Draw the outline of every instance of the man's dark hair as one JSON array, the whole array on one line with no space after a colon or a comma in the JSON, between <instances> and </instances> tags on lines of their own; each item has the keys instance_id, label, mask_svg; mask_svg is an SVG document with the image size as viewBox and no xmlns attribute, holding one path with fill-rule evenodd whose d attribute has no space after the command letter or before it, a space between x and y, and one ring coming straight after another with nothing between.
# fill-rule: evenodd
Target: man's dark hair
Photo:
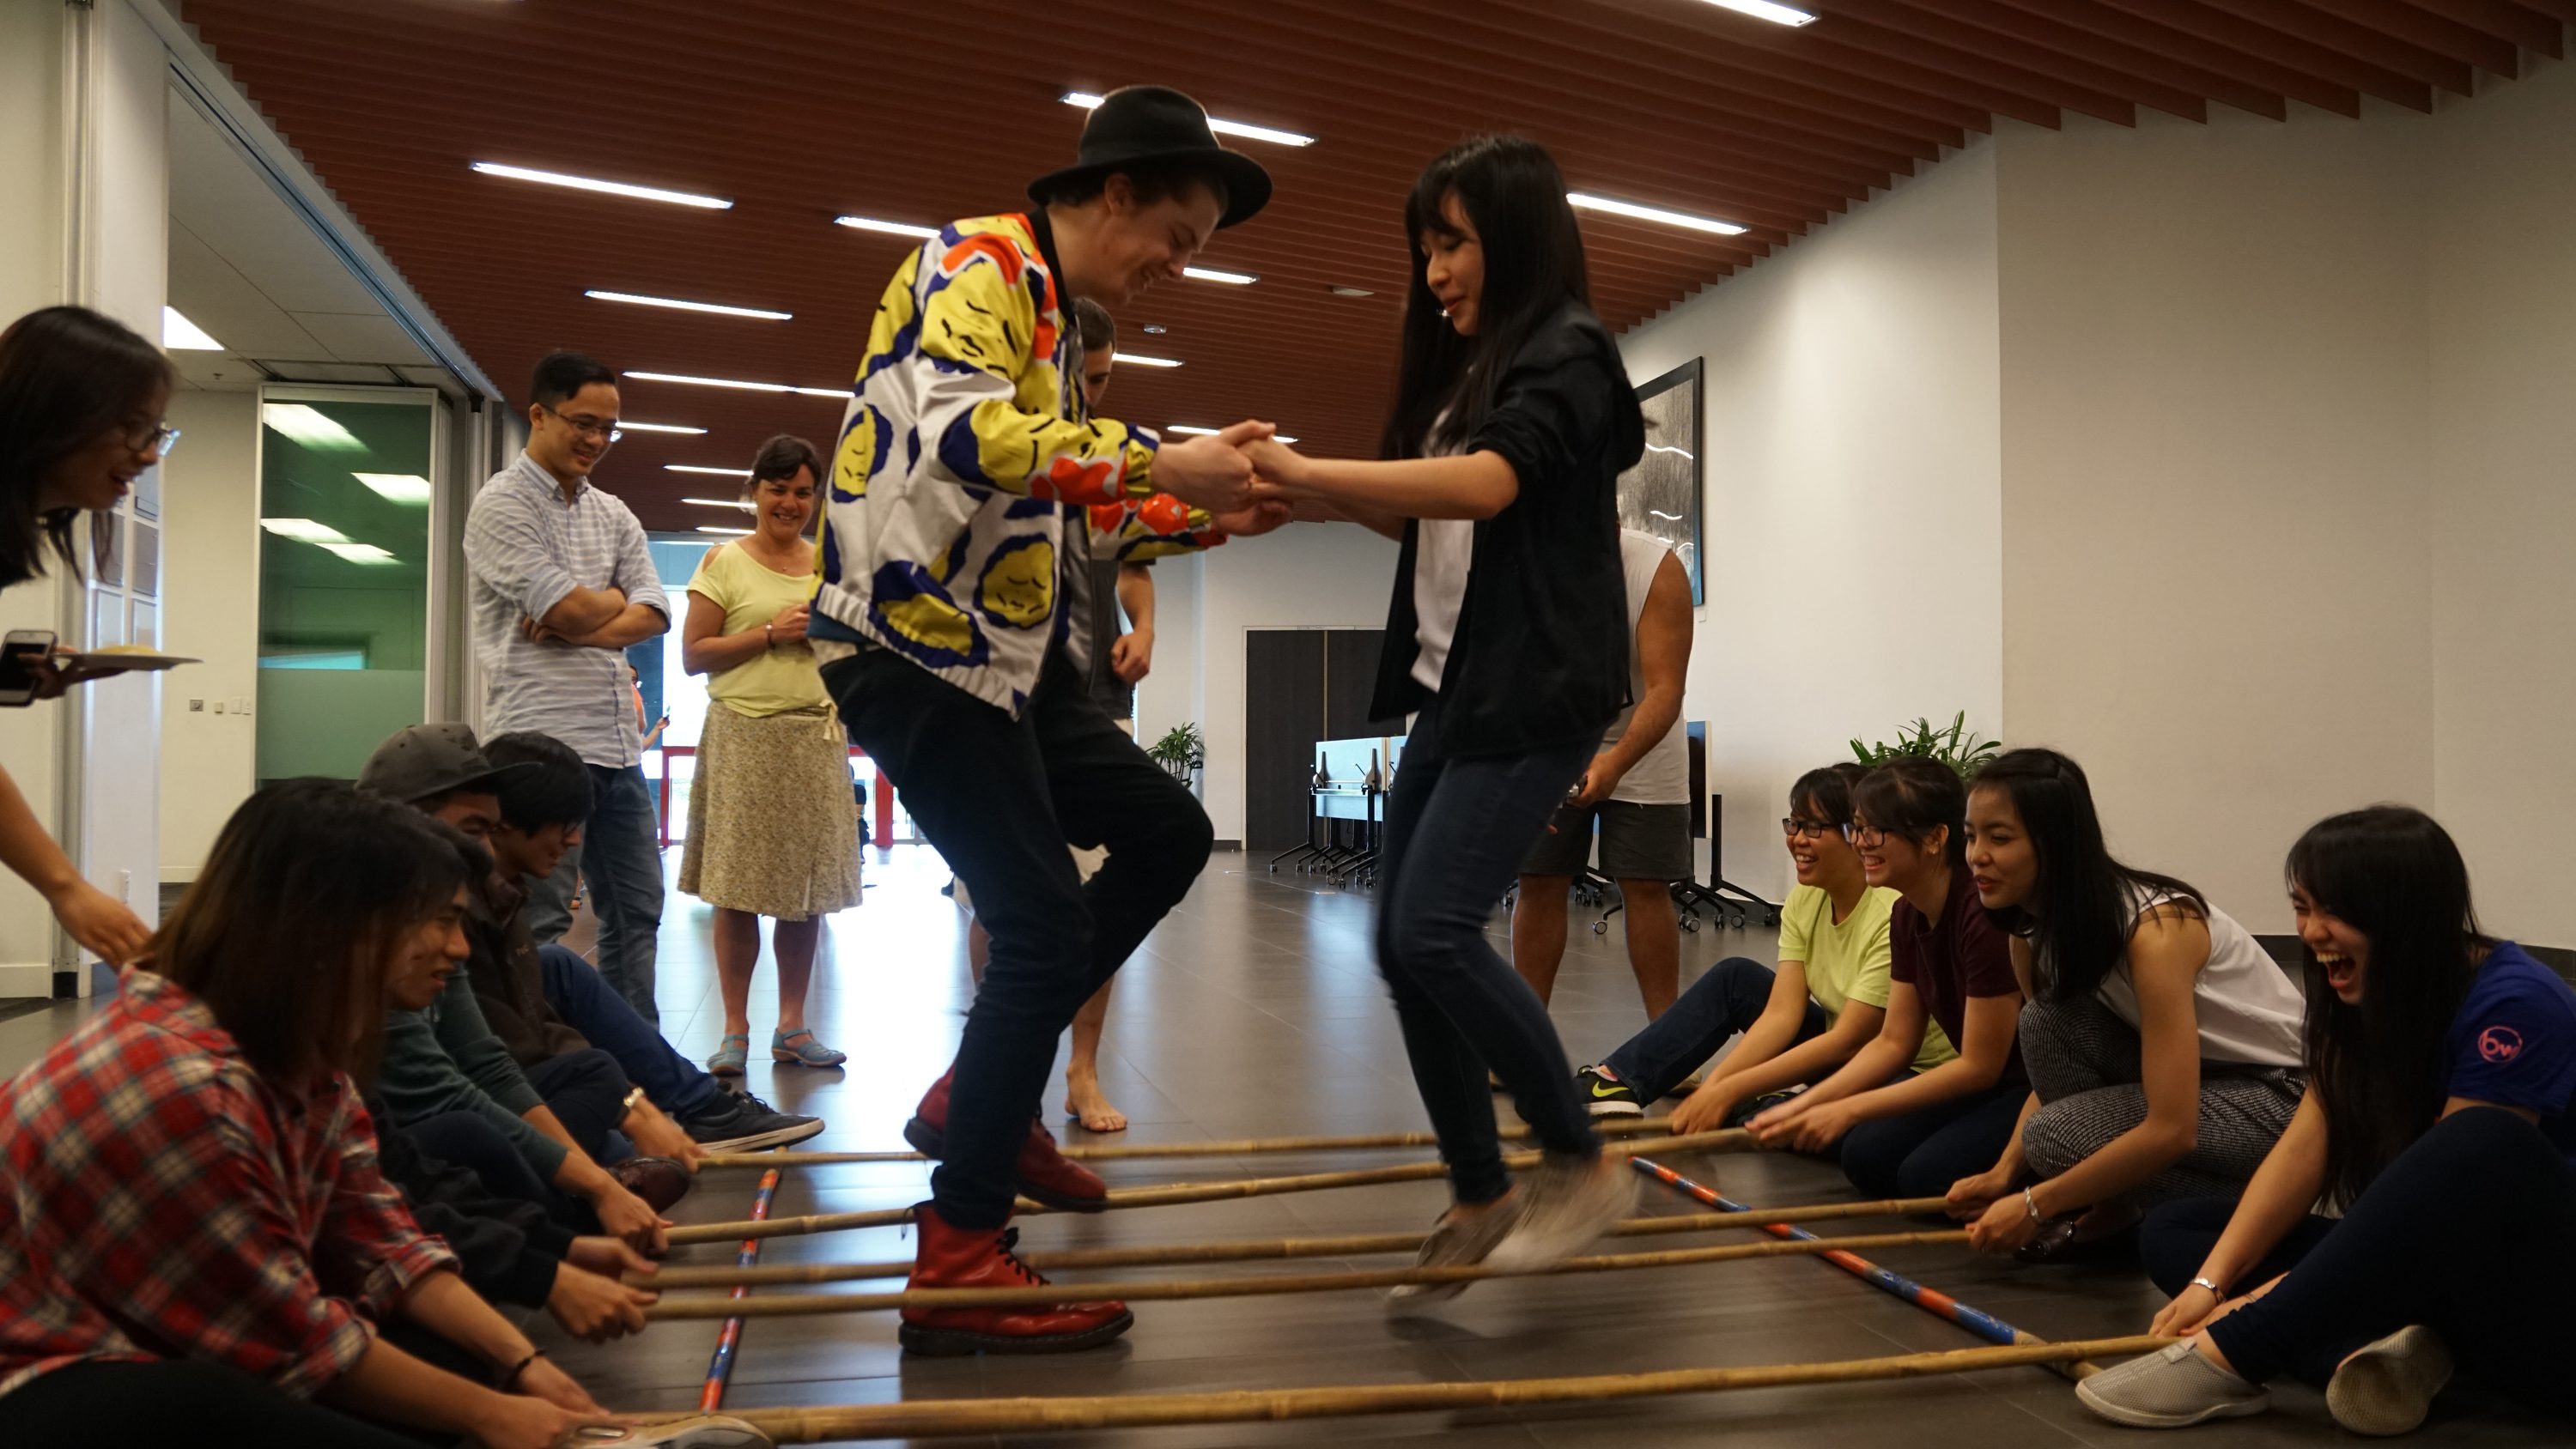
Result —
<instances>
[{"instance_id":1,"label":"man's dark hair","mask_svg":"<svg viewBox=\"0 0 2576 1449\"><path fill-rule=\"evenodd\" d=\"M530 401L536 405L551 408L573 397L585 387L594 384L615 385L615 374L597 359L575 351L559 350L547 354L537 365L531 382Z\"/></svg>"},{"instance_id":2,"label":"man's dark hair","mask_svg":"<svg viewBox=\"0 0 2576 1449\"><path fill-rule=\"evenodd\" d=\"M533 768L511 770L498 781L497 795L504 823L523 833L534 833L551 825L578 826L586 822L594 807L593 785L586 765L571 748L549 736L533 732L516 732L496 737L483 745L485 756L496 767L530 764Z\"/></svg>"},{"instance_id":3,"label":"man's dark hair","mask_svg":"<svg viewBox=\"0 0 2576 1449\"><path fill-rule=\"evenodd\" d=\"M1214 162L1190 157L1135 162L1065 177L1037 198L1045 205L1082 205L1102 195L1110 176L1123 175L1129 179L1140 201L1150 204L1183 196L1198 186L1206 188L1217 202L1221 216L1230 204L1229 188L1222 170Z\"/></svg>"},{"instance_id":4,"label":"man's dark hair","mask_svg":"<svg viewBox=\"0 0 2576 1449\"><path fill-rule=\"evenodd\" d=\"M1077 333L1086 357L1115 351L1117 332L1115 321L1103 306L1089 298L1076 298L1073 307Z\"/></svg>"}]
</instances>

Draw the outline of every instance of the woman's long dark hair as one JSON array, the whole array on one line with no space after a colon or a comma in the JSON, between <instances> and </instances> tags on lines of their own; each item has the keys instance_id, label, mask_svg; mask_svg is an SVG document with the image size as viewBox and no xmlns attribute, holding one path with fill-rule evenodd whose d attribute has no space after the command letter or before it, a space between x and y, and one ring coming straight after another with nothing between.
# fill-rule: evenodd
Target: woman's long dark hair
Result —
<instances>
[{"instance_id":1,"label":"woman's long dark hair","mask_svg":"<svg viewBox=\"0 0 2576 1449\"><path fill-rule=\"evenodd\" d=\"M71 536L76 509L40 510L39 497L46 479L56 466L112 429L129 426L171 388L173 374L165 355L149 341L107 316L80 306L55 306L28 313L0 332L0 589L44 574L47 544L67 567L79 567Z\"/></svg>"},{"instance_id":2,"label":"woman's long dark hair","mask_svg":"<svg viewBox=\"0 0 2576 1449\"><path fill-rule=\"evenodd\" d=\"M2030 942L2036 996L2060 1003L2090 996L2126 954L2141 894L2170 896L2174 908L2206 920L2208 909L2203 893L2180 879L2126 866L2109 853L2085 772L2070 758L2049 748L2010 750L1987 763L1974 778L1971 790L1998 789L2010 799L2037 859L2038 873L2028 900L1987 914L1996 927Z\"/></svg>"},{"instance_id":3,"label":"woman's long dark hair","mask_svg":"<svg viewBox=\"0 0 2576 1449\"><path fill-rule=\"evenodd\" d=\"M2333 816L2311 827L2293 846L2286 867L2287 880L2316 906L2360 932L2369 942L2359 1005L2346 1005L2334 992L2312 950L2303 951L2306 1066L2327 1122L2327 1193L2336 1204L2348 1206L2393 1159L2434 1124L2443 1106L2447 1035L2491 940L2478 927L2465 862L2450 835L2428 815L2409 806L2383 805Z\"/></svg>"},{"instance_id":4,"label":"woman's long dark hair","mask_svg":"<svg viewBox=\"0 0 2576 1449\"><path fill-rule=\"evenodd\" d=\"M1449 411L1444 437L1470 437L1494 403L1503 373L1537 328L1567 299L1591 306L1584 245L1557 165L1543 146L1515 134L1477 136L1444 152L1421 173L1404 209L1405 243L1411 259L1397 398L1381 443L1382 457L1418 457L1443 410ZM1425 234L1451 234L1442 204L1455 193L1481 242L1484 269L1474 337L1460 336L1447 320L1426 279L1419 248Z\"/></svg>"},{"instance_id":5,"label":"woman's long dark hair","mask_svg":"<svg viewBox=\"0 0 2576 1449\"><path fill-rule=\"evenodd\" d=\"M419 811L360 792L346 782L304 777L275 783L255 792L223 826L202 872L155 934L142 964L200 998L262 1077L300 1087L336 1071L362 1075L371 1067L387 1009L387 959L399 936L446 907L469 876L463 836Z\"/></svg>"}]
</instances>

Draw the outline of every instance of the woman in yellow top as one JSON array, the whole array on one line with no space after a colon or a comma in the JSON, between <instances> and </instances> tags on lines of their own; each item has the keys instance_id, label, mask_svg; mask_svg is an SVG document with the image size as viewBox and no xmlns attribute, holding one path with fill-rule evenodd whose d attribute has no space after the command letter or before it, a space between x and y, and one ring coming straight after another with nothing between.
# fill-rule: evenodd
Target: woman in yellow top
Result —
<instances>
[{"instance_id":1,"label":"woman in yellow top","mask_svg":"<svg viewBox=\"0 0 2576 1449\"><path fill-rule=\"evenodd\" d=\"M683 635L683 668L708 677L709 706L698 749L679 888L716 907L715 949L726 1018L724 1039L707 1066L717 1076L742 1074L749 1049L748 997L760 950L759 917L771 916L779 973L779 1017L770 1047L774 1061L829 1068L847 1059L814 1038L803 1017L821 916L859 903L862 885L845 734L821 683L805 631L815 581L816 548L804 535L815 514L822 465L811 443L781 434L761 445L745 494L756 524L752 534L710 549L687 587L690 602Z\"/></svg>"}]
</instances>

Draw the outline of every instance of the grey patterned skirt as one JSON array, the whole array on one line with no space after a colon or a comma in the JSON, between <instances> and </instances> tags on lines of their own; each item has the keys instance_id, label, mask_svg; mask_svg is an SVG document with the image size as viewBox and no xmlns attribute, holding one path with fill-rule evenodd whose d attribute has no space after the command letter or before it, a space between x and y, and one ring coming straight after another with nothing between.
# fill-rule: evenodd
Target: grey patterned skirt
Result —
<instances>
[{"instance_id":1,"label":"grey patterned skirt","mask_svg":"<svg viewBox=\"0 0 2576 1449\"><path fill-rule=\"evenodd\" d=\"M696 755L679 889L715 906L795 921L860 904L861 887L857 821L844 729L830 708L753 718L711 701Z\"/></svg>"}]
</instances>

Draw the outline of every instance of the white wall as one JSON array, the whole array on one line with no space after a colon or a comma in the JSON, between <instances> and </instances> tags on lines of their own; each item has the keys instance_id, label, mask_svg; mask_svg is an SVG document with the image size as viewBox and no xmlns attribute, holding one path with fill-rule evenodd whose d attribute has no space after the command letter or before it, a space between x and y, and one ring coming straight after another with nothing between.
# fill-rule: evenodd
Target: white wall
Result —
<instances>
[{"instance_id":1,"label":"white wall","mask_svg":"<svg viewBox=\"0 0 2576 1449\"><path fill-rule=\"evenodd\" d=\"M256 718L234 707L258 694L259 558L256 393L203 391L180 394L169 417L186 435L164 470L165 526L163 648L204 661L173 672L165 685L161 728L160 881L193 881L224 821L255 786Z\"/></svg>"},{"instance_id":2,"label":"white wall","mask_svg":"<svg viewBox=\"0 0 2576 1449\"><path fill-rule=\"evenodd\" d=\"M2549 944L2576 945L2576 894L2567 884L2565 840L2576 817L2576 770L2568 743L2576 730L2576 468L2576 242L2576 65L2539 63L2522 80L2500 84L2435 118L2435 166L2415 223L2428 238L2430 283L2430 497L2433 597L2434 794L2441 817L2469 855L2481 909L2491 930Z\"/></svg>"},{"instance_id":3,"label":"white wall","mask_svg":"<svg viewBox=\"0 0 2576 1449\"><path fill-rule=\"evenodd\" d=\"M2056 745L2086 766L2115 849L2141 865L2183 874L2252 927L2287 930L2281 862L2296 834L2322 815L2387 798L2434 807L2425 437L2424 117L2375 109L2359 121L2296 108L2286 125L2214 107L2207 126L2144 113L2134 130L2069 116L2062 131L2006 123L1999 132L2004 540L2004 715L2011 743Z\"/></svg>"},{"instance_id":4,"label":"white wall","mask_svg":"<svg viewBox=\"0 0 2576 1449\"><path fill-rule=\"evenodd\" d=\"M1706 606L1699 615L1684 717L1710 722L1710 788L1724 794L1725 876L1777 900L1790 879L1777 828L1788 784L1804 770L1848 756L1851 737L1883 738L1908 719L1966 711L1972 726L1994 733L2003 710L1994 147L1982 140L1621 339L1631 379L1642 383L1696 356L1704 359L1704 526Z\"/></svg>"}]
</instances>

